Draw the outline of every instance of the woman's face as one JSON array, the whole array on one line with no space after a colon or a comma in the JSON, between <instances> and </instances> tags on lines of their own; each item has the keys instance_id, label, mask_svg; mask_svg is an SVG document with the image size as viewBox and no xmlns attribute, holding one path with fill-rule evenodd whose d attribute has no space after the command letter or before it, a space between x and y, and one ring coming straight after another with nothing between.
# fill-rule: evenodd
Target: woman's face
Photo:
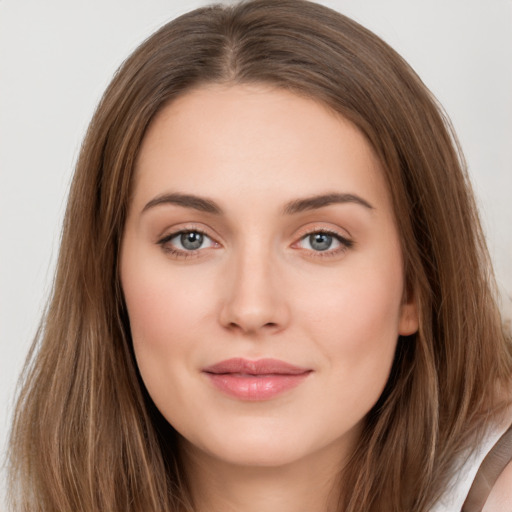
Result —
<instances>
[{"instance_id":1,"label":"woman's face","mask_svg":"<svg viewBox=\"0 0 512 512\"><path fill-rule=\"evenodd\" d=\"M329 452L343 458L352 447L365 415L379 398L389 374L398 336L412 334L417 328L416 304L403 302L404 280L399 238L383 173L370 145L353 125L312 100L272 87L210 85L188 92L161 111L149 128L138 158L133 195L122 244L121 274L136 358L144 383L158 409L197 455L237 464L278 466Z\"/></svg>"}]
</instances>

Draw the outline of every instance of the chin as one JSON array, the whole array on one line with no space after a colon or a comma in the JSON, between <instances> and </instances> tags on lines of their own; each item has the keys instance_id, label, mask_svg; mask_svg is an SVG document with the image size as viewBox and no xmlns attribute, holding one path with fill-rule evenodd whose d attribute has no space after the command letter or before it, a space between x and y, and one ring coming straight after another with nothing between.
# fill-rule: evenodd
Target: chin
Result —
<instances>
[{"instance_id":1,"label":"chin","mask_svg":"<svg viewBox=\"0 0 512 512\"><path fill-rule=\"evenodd\" d=\"M238 449L233 446L226 447L226 450L217 449L215 452L211 452L210 455L223 462L234 466L260 468L264 468L281 467L292 464L302 459L305 454L300 452L297 446L293 447L285 447L281 446L277 447L270 445L268 443L248 443Z\"/></svg>"},{"instance_id":2,"label":"chin","mask_svg":"<svg viewBox=\"0 0 512 512\"><path fill-rule=\"evenodd\" d=\"M304 442L300 443L296 436L280 435L275 432L271 433L268 429L260 428L253 428L230 433L210 431L207 439L195 438L191 436L182 436L182 445L189 455L205 455L218 461L237 466L268 467L278 467L292 463L304 457Z\"/></svg>"},{"instance_id":3,"label":"chin","mask_svg":"<svg viewBox=\"0 0 512 512\"><path fill-rule=\"evenodd\" d=\"M266 468L286 466L313 457L326 449L330 450L340 439L326 444L326 438L318 439L308 439L306 433L294 428L292 432L288 429L279 430L266 428L262 425L255 425L245 429L234 429L229 434L224 431L218 432L210 431L208 438L194 438L184 439L188 454L205 455L217 461L227 464L241 467Z\"/></svg>"}]
</instances>

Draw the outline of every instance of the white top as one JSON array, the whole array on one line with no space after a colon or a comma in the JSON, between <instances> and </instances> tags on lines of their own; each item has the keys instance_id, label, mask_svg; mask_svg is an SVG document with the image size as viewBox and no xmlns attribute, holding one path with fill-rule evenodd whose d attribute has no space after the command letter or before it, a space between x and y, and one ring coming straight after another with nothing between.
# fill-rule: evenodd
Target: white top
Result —
<instances>
[{"instance_id":1,"label":"white top","mask_svg":"<svg viewBox=\"0 0 512 512\"><path fill-rule=\"evenodd\" d=\"M508 428L512 421L512 408L504 421L497 425L495 428L491 429L481 444L455 474L442 497L429 512L456 512L460 511L465 501L477 472L485 457Z\"/></svg>"}]
</instances>

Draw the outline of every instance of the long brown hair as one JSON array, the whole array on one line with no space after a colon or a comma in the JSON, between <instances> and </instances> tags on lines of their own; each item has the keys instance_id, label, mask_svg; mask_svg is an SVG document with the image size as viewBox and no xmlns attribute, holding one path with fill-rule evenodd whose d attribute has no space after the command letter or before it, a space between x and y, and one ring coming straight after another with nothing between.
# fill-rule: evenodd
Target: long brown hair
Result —
<instances>
[{"instance_id":1,"label":"long brown hair","mask_svg":"<svg viewBox=\"0 0 512 512\"><path fill-rule=\"evenodd\" d=\"M365 420L364 432L342 477L339 511L425 511L446 487L455 459L471 445L503 402L500 390L507 388L512 372L510 343L503 331L495 303L492 272L464 164L448 121L425 86L401 57L375 35L349 19L325 7L301 0L254 0L228 7L219 6L200 8L169 23L144 42L120 68L98 106L82 146L67 207L53 294L28 360L17 405L11 439L11 500L20 510L61 511L177 511L193 509L176 446L175 433L155 408L141 381L131 347L130 330L118 274L118 256L130 195L135 161L145 132L157 112L179 95L206 83L270 83L323 103L353 122L370 141L381 161L390 190L402 244L408 293L414 293L420 307L419 333L399 339L395 360L385 391Z\"/></svg>"}]
</instances>

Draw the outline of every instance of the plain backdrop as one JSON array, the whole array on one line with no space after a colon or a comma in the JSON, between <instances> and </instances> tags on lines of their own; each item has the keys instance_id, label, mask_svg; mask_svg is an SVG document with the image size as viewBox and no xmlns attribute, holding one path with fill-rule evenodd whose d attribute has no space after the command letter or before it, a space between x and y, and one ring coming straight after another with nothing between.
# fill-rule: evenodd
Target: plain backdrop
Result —
<instances>
[{"instance_id":1,"label":"plain backdrop","mask_svg":"<svg viewBox=\"0 0 512 512\"><path fill-rule=\"evenodd\" d=\"M61 223L69 184L83 134L101 94L118 66L139 43L162 24L180 14L209 2L194 0L0 0L0 454L4 454L13 404L16 381L50 291L58 249ZM454 124L467 158L503 297L503 307L507 315L511 315L512 270L512 0L326 0L321 2L352 17L378 34L405 57L441 102ZM0 474L0 507L2 502L4 476Z\"/></svg>"}]
</instances>

